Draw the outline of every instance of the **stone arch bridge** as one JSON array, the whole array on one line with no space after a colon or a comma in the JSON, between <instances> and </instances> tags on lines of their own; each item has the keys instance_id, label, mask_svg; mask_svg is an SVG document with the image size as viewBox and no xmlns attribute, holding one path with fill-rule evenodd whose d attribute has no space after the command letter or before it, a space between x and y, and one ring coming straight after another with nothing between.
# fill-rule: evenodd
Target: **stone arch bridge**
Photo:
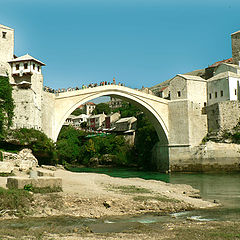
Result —
<instances>
[{"instance_id":1,"label":"stone arch bridge","mask_svg":"<svg viewBox=\"0 0 240 240\"><path fill-rule=\"evenodd\" d=\"M154 125L158 134L159 138L167 144L168 142L169 127L168 120L168 100L163 99L150 94L143 93L143 92L126 87L122 86L114 85L109 85L105 86L101 86L90 88L65 92L55 95L54 104L54 109L51 109L51 113L53 118L53 122L48 126L44 130L49 137L56 141L63 124L67 118L78 106L87 102L93 99L103 96L111 96L123 99L136 105L145 113L147 114L151 121Z\"/></svg>"},{"instance_id":2,"label":"stone arch bridge","mask_svg":"<svg viewBox=\"0 0 240 240\"><path fill-rule=\"evenodd\" d=\"M196 115L193 104L187 100L179 101L171 101L149 94L123 86L115 85L109 85L65 92L56 95L45 92L43 94L42 117L42 130L46 135L56 141L63 124L67 118L78 106L98 97L105 96L110 96L117 97L132 103L141 109L149 118L156 130L160 141L153 147L153 159L157 164L159 170L168 170L170 165L169 162L171 159L175 159L179 152L188 149L192 146L199 144L199 140L196 141L194 134L195 131L190 129L191 125L190 121L191 111Z\"/></svg>"}]
</instances>

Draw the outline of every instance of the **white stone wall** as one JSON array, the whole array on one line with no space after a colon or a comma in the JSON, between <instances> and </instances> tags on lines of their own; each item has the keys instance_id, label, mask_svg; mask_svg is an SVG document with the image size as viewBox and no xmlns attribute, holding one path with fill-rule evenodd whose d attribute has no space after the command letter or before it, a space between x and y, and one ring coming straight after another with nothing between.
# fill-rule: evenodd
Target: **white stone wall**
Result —
<instances>
[{"instance_id":1,"label":"white stone wall","mask_svg":"<svg viewBox=\"0 0 240 240\"><path fill-rule=\"evenodd\" d=\"M31 83L31 87L26 89L16 86L13 87L13 97L15 105L14 113L13 126L15 128L19 128L24 127L29 128L42 129L42 95L43 91L42 89L43 83L43 79L42 75L38 74L33 74L26 79L25 77L15 79L17 80L15 81L22 81L26 80Z\"/></svg>"},{"instance_id":2,"label":"white stone wall","mask_svg":"<svg viewBox=\"0 0 240 240\"><path fill-rule=\"evenodd\" d=\"M202 81L187 79L177 75L177 76L172 79L170 83L169 89L170 93L170 99L173 100L180 100L187 99L193 102L197 103L202 107L204 107L207 101L207 82L203 80L204 81Z\"/></svg>"},{"instance_id":3,"label":"white stone wall","mask_svg":"<svg viewBox=\"0 0 240 240\"><path fill-rule=\"evenodd\" d=\"M51 93L43 91L42 100L42 128L44 133L49 137L54 136L55 126L55 95Z\"/></svg>"},{"instance_id":4,"label":"white stone wall","mask_svg":"<svg viewBox=\"0 0 240 240\"><path fill-rule=\"evenodd\" d=\"M27 61L23 62L16 62L12 63L12 74L28 73L41 74L41 65L33 61ZM27 69L24 68L24 64L27 64L28 65ZM16 65L19 65L19 69L16 68ZM35 68L34 66L35 64Z\"/></svg>"},{"instance_id":5,"label":"white stone wall","mask_svg":"<svg viewBox=\"0 0 240 240\"><path fill-rule=\"evenodd\" d=\"M231 100L231 101L238 100L239 90L239 79L237 78L232 77L229 77L220 79L216 80L211 80L208 83L208 105L214 104L218 102L226 101ZM223 92L223 96L221 96L221 91ZM210 95L211 93L211 97L210 99ZM216 96L217 93L217 98Z\"/></svg>"},{"instance_id":6,"label":"white stone wall","mask_svg":"<svg viewBox=\"0 0 240 240\"><path fill-rule=\"evenodd\" d=\"M200 107L204 107L207 103L207 82L205 81L199 81L191 80L187 80L187 99L195 103L199 104Z\"/></svg>"},{"instance_id":7,"label":"white stone wall","mask_svg":"<svg viewBox=\"0 0 240 240\"><path fill-rule=\"evenodd\" d=\"M183 145L190 146L196 146L201 143L202 140L207 133L207 116L202 113L202 109L198 103L194 103L190 101L186 100L176 100L169 103L169 142L170 146L179 146Z\"/></svg>"}]
</instances>

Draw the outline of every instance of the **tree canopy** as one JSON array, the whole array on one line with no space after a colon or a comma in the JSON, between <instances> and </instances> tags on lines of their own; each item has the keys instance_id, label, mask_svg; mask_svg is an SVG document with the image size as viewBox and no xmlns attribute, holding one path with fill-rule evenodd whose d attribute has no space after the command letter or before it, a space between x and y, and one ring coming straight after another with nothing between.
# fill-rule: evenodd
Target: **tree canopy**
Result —
<instances>
[{"instance_id":1,"label":"tree canopy","mask_svg":"<svg viewBox=\"0 0 240 240\"><path fill-rule=\"evenodd\" d=\"M111 110L108 104L106 103L99 103L99 105L98 103L92 113L93 114L98 114L105 113L106 115L111 113Z\"/></svg>"}]
</instances>

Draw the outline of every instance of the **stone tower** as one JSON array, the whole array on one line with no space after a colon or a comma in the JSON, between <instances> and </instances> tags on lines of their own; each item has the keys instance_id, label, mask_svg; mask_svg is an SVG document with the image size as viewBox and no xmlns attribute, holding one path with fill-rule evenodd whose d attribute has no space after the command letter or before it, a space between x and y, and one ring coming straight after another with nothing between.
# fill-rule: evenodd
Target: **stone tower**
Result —
<instances>
[{"instance_id":1,"label":"stone tower","mask_svg":"<svg viewBox=\"0 0 240 240\"><path fill-rule=\"evenodd\" d=\"M238 31L236 32L231 34L232 48L232 52L233 64L235 64L239 65L240 57L240 31Z\"/></svg>"},{"instance_id":2,"label":"stone tower","mask_svg":"<svg viewBox=\"0 0 240 240\"><path fill-rule=\"evenodd\" d=\"M45 65L45 64L38 60L27 54L26 55L16 58L8 62L11 66L11 83L13 87L13 97L15 101L14 120L14 128L33 128L41 130L42 126L42 105L43 83L43 76L41 71L41 67Z\"/></svg>"},{"instance_id":3,"label":"stone tower","mask_svg":"<svg viewBox=\"0 0 240 240\"><path fill-rule=\"evenodd\" d=\"M0 74L2 75L6 75L7 72L10 76L10 66L7 62L13 59L14 51L14 29L12 29L6 26L0 24Z\"/></svg>"}]
</instances>

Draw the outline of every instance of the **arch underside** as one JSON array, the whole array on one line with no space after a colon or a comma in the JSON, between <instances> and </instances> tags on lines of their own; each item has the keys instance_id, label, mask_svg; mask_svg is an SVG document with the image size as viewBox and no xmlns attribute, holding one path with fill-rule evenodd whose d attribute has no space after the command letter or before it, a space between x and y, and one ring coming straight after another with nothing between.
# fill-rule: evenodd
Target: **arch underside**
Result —
<instances>
[{"instance_id":1,"label":"arch underside","mask_svg":"<svg viewBox=\"0 0 240 240\"><path fill-rule=\"evenodd\" d=\"M66 98L73 98L73 100L71 104L67 104L69 106L64 109L57 125L56 124L54 140L56 141L63 124L69 115L79 106L87 102L99 97L106 96L110 96L124 100L129 102L136 106L142 111L146 114L156 130L157 133L159 138L159 142L163 145L168 145L168 127L166 123L164 121L161 116L161 112L158 112L152 105L151 107L151 103L139 96L134 95L132 94L119 91L109 91L110 90L103 92L103 91L95 93L91 93L87 94L84 97L83 95L68 97ZM61 99L56 99L56 101L60 100L64 100L60 98Z\"/></svg>"}]
</instances>

